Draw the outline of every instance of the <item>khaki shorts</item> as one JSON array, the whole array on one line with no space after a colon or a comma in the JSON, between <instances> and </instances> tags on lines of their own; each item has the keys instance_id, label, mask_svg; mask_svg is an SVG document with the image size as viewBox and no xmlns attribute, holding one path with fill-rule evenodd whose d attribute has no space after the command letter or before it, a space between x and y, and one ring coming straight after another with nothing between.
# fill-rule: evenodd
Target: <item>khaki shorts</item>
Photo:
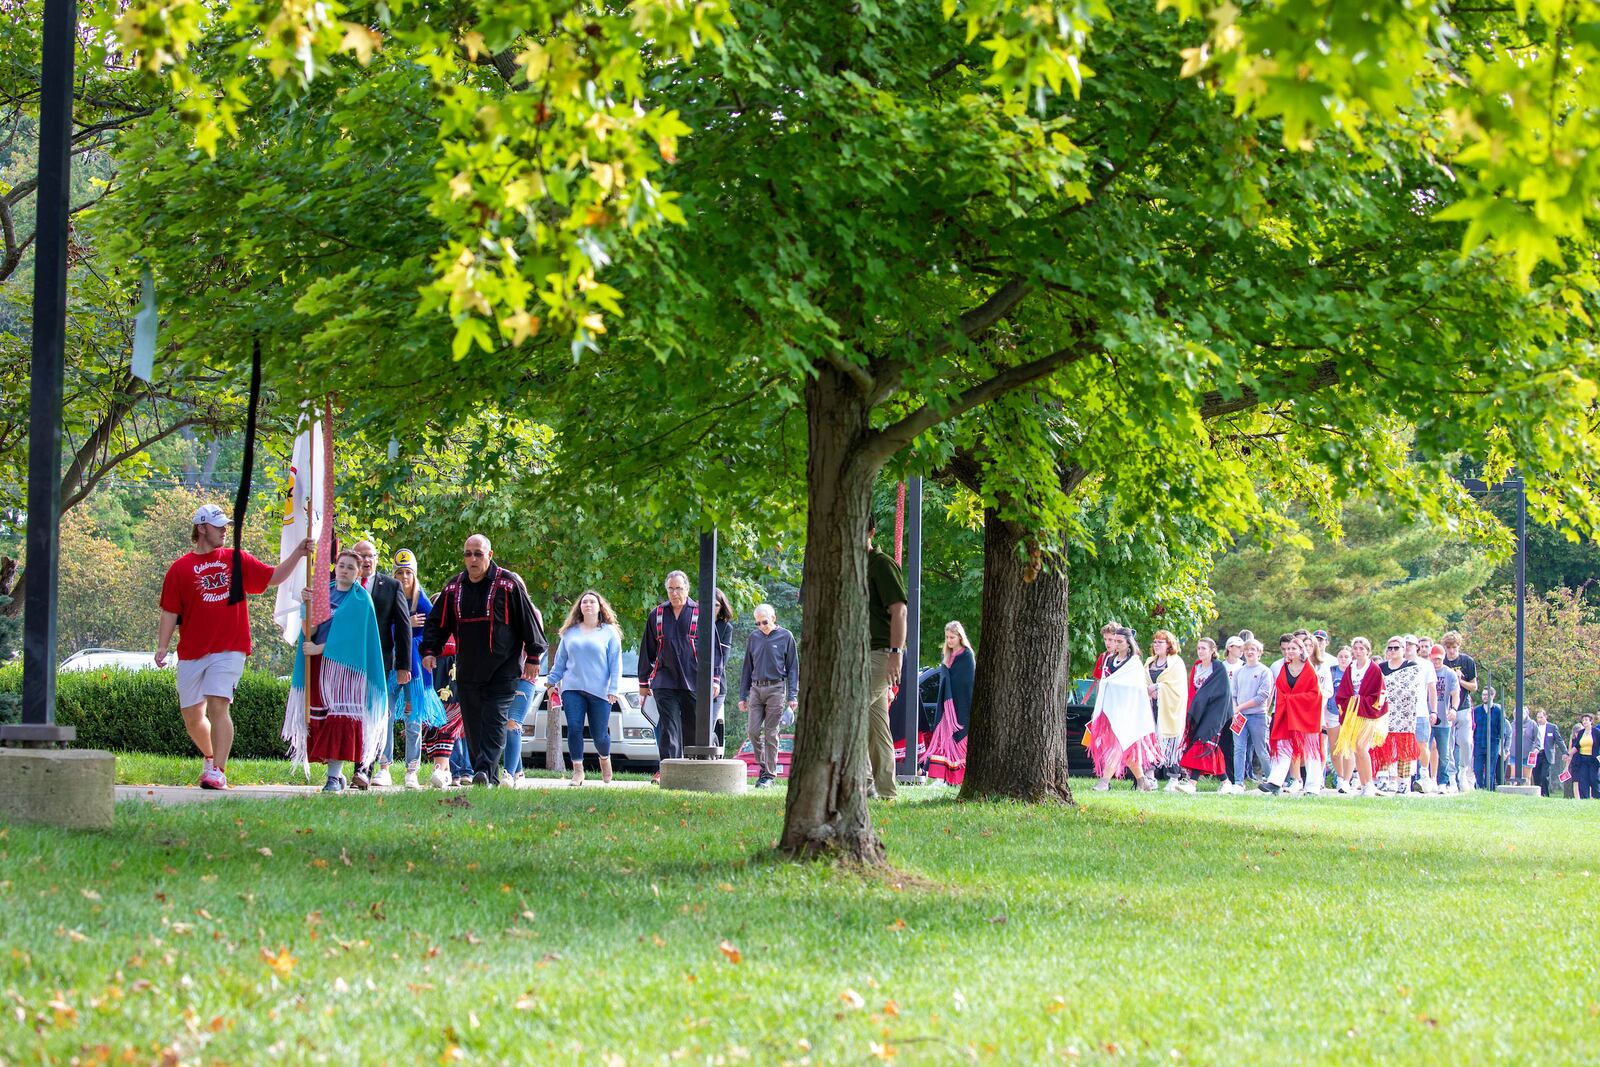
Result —
<instances>
[{"instance_id":1,"label":"khaki shorts","mask_svg":"<svg viewBox=\"0 0 1600 1067\"><path fill-rule=\"evenodd\" d=\"M246 661L246 655L241 652L222 652L206 655L194 660L179 660L176 669L178 695L181 708L188 708L204 702L207 697L220 697L232 701Z\"/></svg>"}]
</instances>

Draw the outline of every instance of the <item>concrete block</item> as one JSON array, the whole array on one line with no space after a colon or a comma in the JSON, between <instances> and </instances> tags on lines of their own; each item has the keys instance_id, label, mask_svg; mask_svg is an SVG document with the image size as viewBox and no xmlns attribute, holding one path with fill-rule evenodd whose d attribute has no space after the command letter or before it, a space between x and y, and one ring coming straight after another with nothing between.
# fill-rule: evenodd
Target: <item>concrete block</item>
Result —
<instances>
[{"instance_id":1,"label":"concrete block","mask_svg":"<svg viewBox=\"0 0 1600 1067\"><path fill-rule=\"evenodd\" d=\"M0 748L0 822L30 822L70 829L109 829L113 824L115 765L113 754L100 750Z\"/></svg>"},{"instance_id":2,"label":"concrete block","mask_svg":"<svg viewBox=\"0 0 1600 1067\"><path fill-rule=\"evenodd\" d=\"M1496 793L1537 797L1541 795L1539 787L1532 785L1501 784L1496 787Z\"/></svg>"},{"instance_id":3,"label":"concrete block","mask_svg":"<svg viewBox=\"0 0 1600 1067\"><path fill-rule=\"evenodd\" d=\"M747 776L748 766L742 759L667 759L660 763L660 787L665 790L682 790L724 794L744 794L747 790Z\"/></svg>"}]
</instances>

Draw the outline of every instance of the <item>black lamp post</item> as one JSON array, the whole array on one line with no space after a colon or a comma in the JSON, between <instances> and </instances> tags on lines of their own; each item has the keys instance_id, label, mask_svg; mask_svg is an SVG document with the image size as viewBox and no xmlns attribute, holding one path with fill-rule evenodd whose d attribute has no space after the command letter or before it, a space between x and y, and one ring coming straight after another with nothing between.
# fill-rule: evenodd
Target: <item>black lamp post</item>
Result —
<instances>
[{"instance_id":1,"label":"black lamp post","mask_svg":"<svg viewBox=\"0 0 1600 1067\"><path fill-rule=\"evenodd\" d=\"M21 724L0 727L0 743L40 747L61 745L75 738L75 728L55 725L55 659L59 537L60 475L72 99L76 0L46 0L44 14L35 251L28 486L24 586L24 686Z\"/></svg>"},{"instance_id":2,"label":"black lamp post","mask_svg":"<svg viewBox=\"0 0 1600 1067\"><path fill-rule=\"evenodd\" d=\"M1479 479L1465 479L1463 483L1469 491L1481 494L1493 492L1510 491L1516 493L1516 535L1515 580L1516 609L1515 624L1515 671L1514 686L1515 714L1514 737L1512 741L1513 771L1519 783L1526 777L1526 762L1523 747L1525 651L1526 549L1527 542L1526 523L1526 488L1524 480L1518 475L1491 486ZM1486 759L1494 758L1491 753Z\"/></svg>"}]
</instances>

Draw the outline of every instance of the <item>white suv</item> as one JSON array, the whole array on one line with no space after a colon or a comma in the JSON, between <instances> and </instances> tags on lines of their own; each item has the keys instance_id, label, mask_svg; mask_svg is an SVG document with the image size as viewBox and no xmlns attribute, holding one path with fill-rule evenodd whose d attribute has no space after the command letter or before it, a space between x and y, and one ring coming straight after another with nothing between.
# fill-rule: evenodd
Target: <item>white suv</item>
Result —
<instances>
[{"instance_id":1,"label":"white suv","mask_svg":"<svg viewBox=\"0 0 1600 1067\"><path fill-rule=\"evenodd\" d=\"M619 690L621 705L612 707L609 725L612 759L616 769L656 770L660 763L655 728L659 718L653 697L641 702L638 676L638 652L625 650L622 655L622 675ZM546 677L541 675L535 687L532 709L523 722L522 749L525 768L530 769L544 766L549 714L549 691ZM586 761L592 764L597 752L586 725L584 729ZM715 744L722 745L725 732L723 717L719 716L714 727ZM566 724L564 715L558 712L557 718L562 734L562 753L566 753Z\"/></svg>"}]
</instances>

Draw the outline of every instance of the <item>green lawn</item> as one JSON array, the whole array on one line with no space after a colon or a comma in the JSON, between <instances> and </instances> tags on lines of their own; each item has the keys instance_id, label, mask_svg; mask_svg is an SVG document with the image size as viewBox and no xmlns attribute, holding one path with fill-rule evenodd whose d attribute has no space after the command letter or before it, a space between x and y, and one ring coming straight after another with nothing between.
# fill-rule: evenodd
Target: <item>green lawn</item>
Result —
<instances>
[{"instance_id":1,"label":"green lawn","mask_svg":"<svg viewBox=\"0 0 1600 1067\"><path fill-rule=\"evenodd\" d=\"M721 798L643 791L506 791L219 803L165 809L123 804L113 832L73 834L14 825L0 829L0 1064L110 1060L192 1062L864 1063L883 1055L905 1063L1465 1063L1591 1056L1600 1028L1600 988L1593 969L1600 805L1492 796L1409 802L1088 794L1079 810L958 805L931 787L874 812L899 873L876 878L773 859L783 793Z\"/></svg>"},{"instance_id":2,"label":"green lawn","mask_svg":"<svg viewBox=\"0 0 1600 1067\"><path fill-rule=\"evenodd\" d=\"M196 785L202 764L198 756L179 757L133 752L116 752L116 782L127 785ZM232 786L296 784L321 784L325 777L323 769L313 766L309 780L300 769L291 767L285 760L229 760L226 773ZM525 766L525 773L531 777L568 777L564 774ZM648 774L619 771L614 777L630 780L645 780ZM398 788L403 782L404 766L397 765L391 769L394 783ZM588 776L598 782L598 771L591 769ZM422 773L424 785L432 767ZM351 770L347 767L345 772L348 779Z\"/></svg>"}]
</instances>

